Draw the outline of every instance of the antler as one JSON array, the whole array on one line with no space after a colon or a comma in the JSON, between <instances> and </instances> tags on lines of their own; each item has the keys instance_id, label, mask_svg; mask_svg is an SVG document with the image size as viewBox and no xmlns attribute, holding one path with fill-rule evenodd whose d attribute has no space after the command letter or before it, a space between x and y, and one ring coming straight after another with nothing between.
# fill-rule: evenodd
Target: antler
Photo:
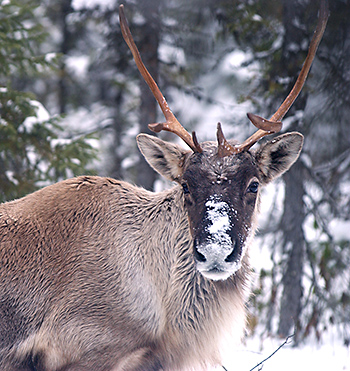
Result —
<instances>
[{"instance_id":1,"label":"antler","mask_svg":"<svg viewBox=\"0 0 350 371\"><path fill-rule=\"evenodd\" d=\"M228 143L222 133L221 126L218 125L217 135L219 148L217 154L221 157L241 152L247 150L263 137L270 134L275 133L280 131L282 127L282 123L280 121L286 114L301 91L303 87L308 74L319 44L322 38L327 22L329 14L328 9L328 0L322 0L320 8L317 26L310 44L307 56L295 84L287 97L278 109L269 120L263 118L254 114L248 113L248 117L250 120L258 129L255 133L241 144L233 146Z\"/></svg>"},{"instance_id":2,"label":"antler","mask_svg":"<svg viewBox=\"0 0 350 371\"><path fill-rule=\"evenodd\" d=\"M138 68L142 76L151 90L161 109L165 117L166 121L165 123L148 124L149 129L157 133L163 130L171 132L177 135L195 152L201 153L202 150L197 140L194 131L191 136L179 122L173 114L159 88L143 63L139 52L134 41L124 13L124 6L120 4L119 11L120 25L123 36L131 52Z\"/></svg>"}]
</instances>

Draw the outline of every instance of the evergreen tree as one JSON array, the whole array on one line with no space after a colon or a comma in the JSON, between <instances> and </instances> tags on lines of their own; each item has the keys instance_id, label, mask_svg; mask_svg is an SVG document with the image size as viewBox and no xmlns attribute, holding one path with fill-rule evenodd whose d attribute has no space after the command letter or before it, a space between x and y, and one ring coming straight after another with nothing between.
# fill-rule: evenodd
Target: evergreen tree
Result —
<instances>
[{"instance_id":1,"label":"evergreen tree","mask_svg":"<svg viewBox=\"0 0 350 371\"><path fill-rule=\"evenodd\" d=\"M76 137L72 139L61 137L62 131L58 117L50 117L48 113L31 93L16 90L13 86L18 84L22 77L27 78L49 70L53 73L52 69L54 65L49 55L39 55L40 44L45 40L45 34L43 28L35 17L35 12L38 8L39 2L31 0L11 1L2 1L0 5L0 85L0 165L1 169L0 180L0 200L4 201L20 197L34 190L38 187L67 177L85 172L87 163L96 155L94 150L84 137Z\"/></svg>"}]
</instances>

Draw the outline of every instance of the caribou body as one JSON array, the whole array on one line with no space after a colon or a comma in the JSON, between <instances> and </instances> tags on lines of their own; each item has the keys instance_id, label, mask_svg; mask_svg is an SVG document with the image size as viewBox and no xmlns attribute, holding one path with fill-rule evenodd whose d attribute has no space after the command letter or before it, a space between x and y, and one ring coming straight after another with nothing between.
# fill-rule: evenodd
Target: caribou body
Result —
<instances>
[{"instance_id":1,"label":"caribou body","mask_svg":"<svg viewBox=\"0 0 350 371\"><path fill-rule=\"evenodd\" d=\"M175 187L157 194L110 178L85 176L71 179L46 187L23 198L0 205L0 369L5 371L34 370L52 371L75 370L108 371L113 370L202 370L221 363L221 342L229 332L241 337L245 324L245 304L250 273L248 246L254 234L261 187L285 172L298 158L304 138L298 132L280 135L254 151L249 148L262 136L281 128L279 121L287 109L285 105L269 121L250 114L251 121L259 128L258 132L242 144L226 140L219 124L216 142L198 143L195 134L191 137L172 115L153 80L148 81L167 119L167 123L150 126L155 130L168 130L177 134L190 146L191 150L142 133L137 138L138 146L149 164L163 176L177 183ZM137 52L130 37L126 34L126 39L137 59ZM128 30L122 14L121 24L125 34ZM309 66L300 73L303 79Z\"/></svg>"}]
</instances>

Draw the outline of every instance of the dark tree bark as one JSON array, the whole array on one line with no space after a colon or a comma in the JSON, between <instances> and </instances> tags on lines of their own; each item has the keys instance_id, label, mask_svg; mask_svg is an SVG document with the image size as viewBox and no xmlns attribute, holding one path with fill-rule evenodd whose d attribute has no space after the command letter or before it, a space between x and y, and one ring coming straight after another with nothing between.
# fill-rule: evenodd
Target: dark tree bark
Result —
<instances>
[{"instance_id":1,"label":"dark tree bark","mask_svg":"<svg viewBox=\"0 0 350 371\"><path fill-rule=\"evenodd\" d=\"M302 284L303 267L305 255L305 247L304 236L302 226L305 216L303 198L304 193L303 178L303 167L299 161L284 175L285 187L285 192L284 211L281 223L281 227L284 235L284 248L287 254L286 266L282 280L283 286L283 290L280 310L278 334L283 337L288 337L295 326L297 329L298 320L301 309L301 301L303 293Z\"/></svg>"},{"instance_id":2,"label":"dark tree bark","mask_svg":"<svg viewBox=\"0 0 350 371\"><path fill-rule=\"evenodd\" d=\"M281 221L280 229L283 231L283 249L286 255L286 259L282 282L283 289L279 317L279 321L278 334L283 337L287 337L293 331L293 327L297 328L298 321L301 309L301 302L303 293L302 284L303 267L305 255L305 241L302 227L305 217L305 213L303 199L305 192L303 182L303 167L299 161L284 175L285 188L284 212ZM295 45L302 45L307 33L294 25L299 24L305 24L303 18L306 13L305 3L301 3L295 0L284 0L283 7L283 21L285 29L285 34L281 60L277 70L280 71L280 76L296 76L299 72L307 51L295 47ZM304 90L294 104L291 111L300 110L304 110L306 105L307 95ZM301 127L299 122L295 121L289 131L296 130L300 132L304 132L304 127Z\"/></svg>"}]
</instances>

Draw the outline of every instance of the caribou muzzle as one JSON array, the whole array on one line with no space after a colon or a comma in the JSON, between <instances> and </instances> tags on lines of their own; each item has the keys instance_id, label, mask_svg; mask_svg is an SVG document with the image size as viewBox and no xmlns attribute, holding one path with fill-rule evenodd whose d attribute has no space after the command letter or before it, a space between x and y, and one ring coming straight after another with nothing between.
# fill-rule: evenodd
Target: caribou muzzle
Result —
<instances>
[{"instance_id":1,"label":"caribou muzzle","mask_svg":"<svg viewBox=\"0 0 350 371\"><path fill-rule=\"evenodd\" d=\"M242 244L241 240L235 237L234 229L235 223L235 213L228 203L220 199L220 196L212 196L205 204L205 211L201 227L197 229L200 231L194 240L194 255L198 271L207 278L215 280L224 280L236 272L241 267L242 249Z\"/></svg>"},{"instance_id":2,"label":"caribou muzzle","mask_svg":"<svg viewBox=\"0 0 350 371\"><path fill-rule=\"evenodd\" d=\"M240 268L241 264L241 252L242 250L236 240L231 245L204 244L197 245L195 241L194 254L198 271L207 278L214 280L224 280L228 278Z\"/></svg>"}]
</instances>

